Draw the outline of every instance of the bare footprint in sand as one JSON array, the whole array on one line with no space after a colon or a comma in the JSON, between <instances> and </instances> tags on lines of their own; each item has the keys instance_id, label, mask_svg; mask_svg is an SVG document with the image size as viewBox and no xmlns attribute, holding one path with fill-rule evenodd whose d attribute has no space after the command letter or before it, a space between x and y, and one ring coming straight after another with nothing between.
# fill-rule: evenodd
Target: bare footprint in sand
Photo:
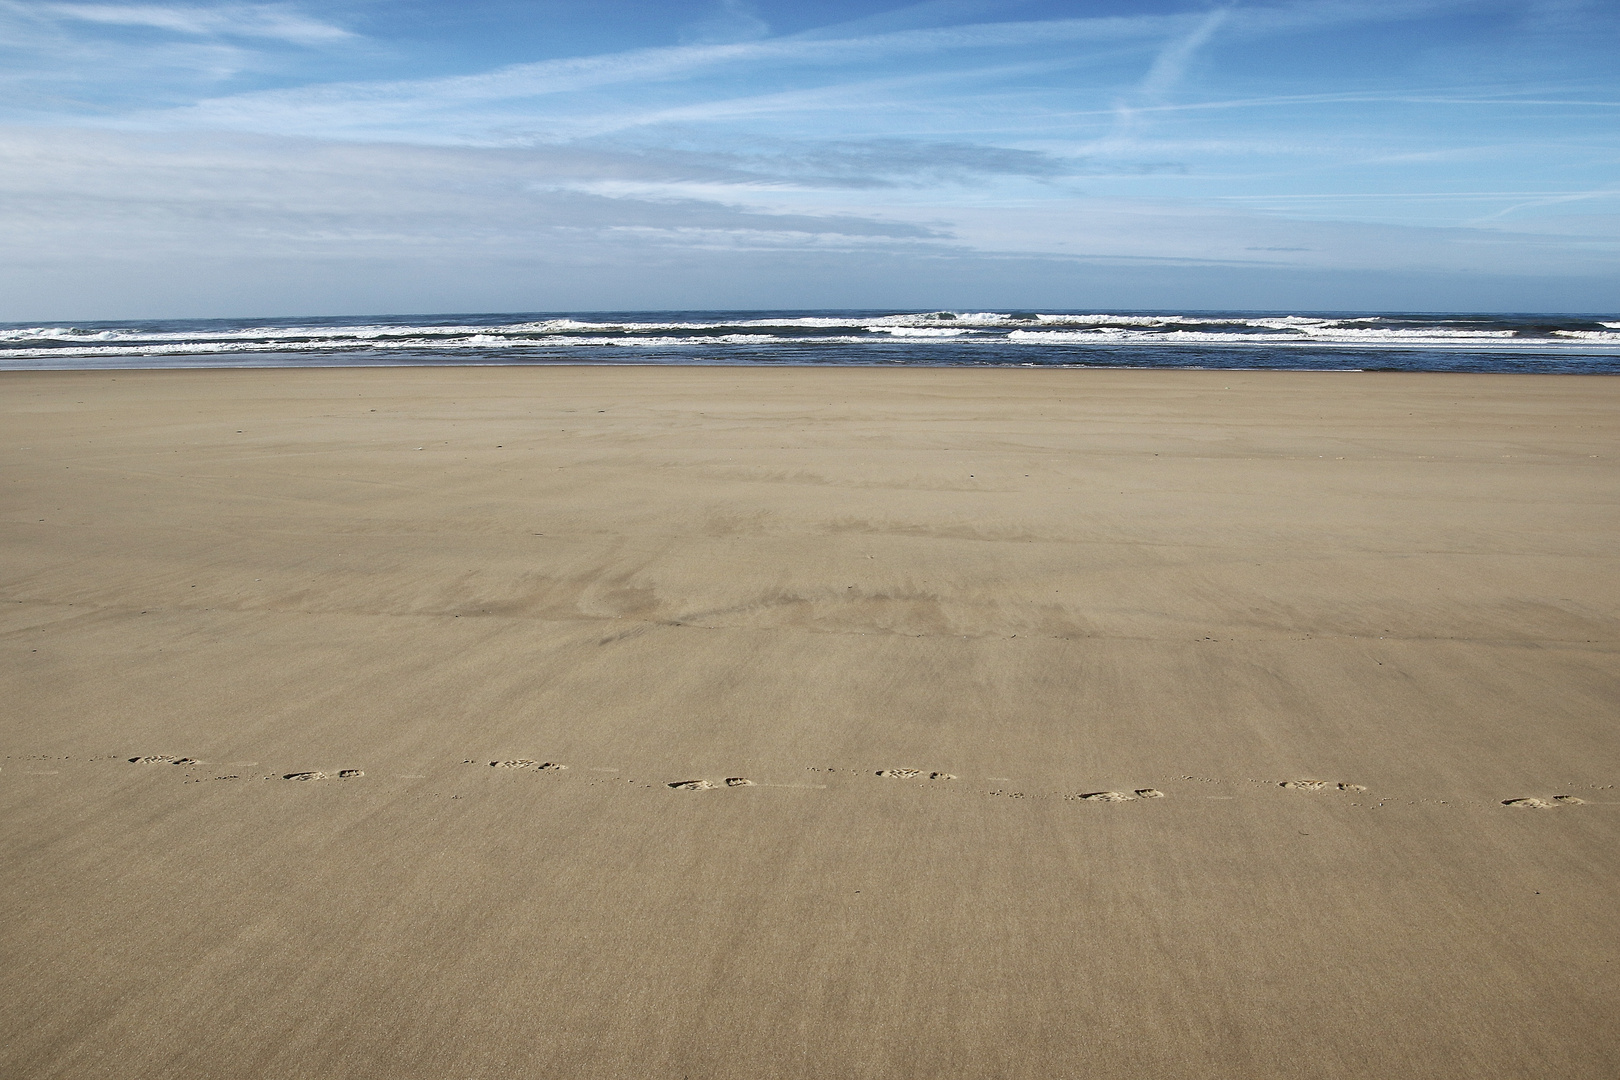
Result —
<instances>
[{"instance_id":1,"label":"bare footprint in sand","mask_svg":"<svg viewBox=\"0 0 1620 1080\"><path fill-rule=\"evenodd\" d=\"M1134 795L1142 799L1155 799L1165 797L1163 792L1152 788L1135 789Z\"/></svg>"},{"instance_id":2,"label":"bare footprint in sand","mask_svg":"<svg viewBox=\"0 0 1620 1080\"><path fill-rule=\"evenodd\" d=\"M283 775L283 779L302 781L323 780L329 778L326 773L319 771L306 771L304 772L296 772Z\"/></svg>"},{"instance_id":3,"label":"bare footprint in sand","mask_svg":"<svg viewBox=\"0 0 1620 1080\"><path fill-rule=\"evenodd\" d=\"M1342 782L1337 783L1310 779L1279 782L1280 787L1291 790L1310 791L1334 790L1350 793L1362 793L1368 790L1364 785Z\"/></svg>"},{"instance_id":4,"label":"bare footprint in sand","mask_svg":"<svg viewBox=\"0 0 1620 1080\"><path fill-rule=\"evenodd\" d=\"M713 789L717 786L705 779L671 782L667 786L674 790L689 791L696 791Z\"/></svg>"},{"instance_id":5,"label":"bare footprint in sand","mask_svg":"<svg viewBox=\"0 0 1620 1080\"><path fill-rule=\"evenodd\" d=\"M1531 797L1504 800L1502 804L1506 806L1517 808L1540 809L1550 808L1554 805L1542 799Z\"/></svg>"},{"instance_id":6,"label":"bare footprint in sand","mask_svg":"<svg viewBox=\"0 0 1620 1080\"><path fill-rule=\"evenodd\" d=\"M909 779L916 778L922 775L921 770L901 768L902 769L890 769L878 770L876 773L877 776L888 778Z\"/></svg>"},{"instance_id":7,"label":"bare footprint in sand","mask_svg":"<svg viewBox=\"0 0 1620 1080\"><path fill-rule=\"evenodd\" d=\"M724 782L727 787L732 787L755 786L755 782L750 779L742 777L727 777Z\"/></svg>"},{"instance_id":8,"label":"bare footprint in sand","mask_svg":"<svg viewBox=\"0 0 1620 1080\"><path fill-rule=\"evenodd\" d=\"M343 779L352 779L364 776L364 771L357 769L342 769L337 774L338 778Z\"/></svg>"},{"instance_id":9,"label":"bare footprint in sand","mask_svg":"<svg viewBox=\"0 0 1620 1080\"><path fill-rule=\"evenodd\" d=\"M1095 801L1112 803L1116 802L1135 801L1138 796L1131 793L1111 791L1101 791L1081 794L1078 798L1088 801Z\"/></svg>"},{"instance_id":10,"label":"bare footprint in sand","mask_svg":"<svg viewBox=\"0 0 1620 1080\"><path fill-rule=\"evenodd\" d=\"M177 764L181 760L169 755L153 755L147 756L135 757L128 759L130 763L147 764Z\"/></svg>"},{"instance_id":11,"label":"bare footprint in sand","mask_svg":"<svg viewBox=\"0 0 1620 1080\"><path fill-rule=\"evenodd\" d=\"M933 772L929 774L929 780L954 780L958 779L958 775L945 772Z\"/></svg>"},{"instance_id":12,"label":"bare footprint in sand","mask_svg":"<svg viewBox=\"0 0 1620 1080\"><path fill-rule=\"evenodd\" d=\"M539 763L531 759L509 759L489 762L491 767L510 769L523 769L536 767Z\"/></svg>"},{"instance_id":13,"label":"bare footprint in sand","mask_svg":"<svg viewBox=\"0 0 1620 1080\"><path fill-rule=\"evenodd\" d=\"M1585 805L1585 800L1573 795L1558 795L1553 797L1553 802L1562 805Z\"/></svg>"}]
</instances>

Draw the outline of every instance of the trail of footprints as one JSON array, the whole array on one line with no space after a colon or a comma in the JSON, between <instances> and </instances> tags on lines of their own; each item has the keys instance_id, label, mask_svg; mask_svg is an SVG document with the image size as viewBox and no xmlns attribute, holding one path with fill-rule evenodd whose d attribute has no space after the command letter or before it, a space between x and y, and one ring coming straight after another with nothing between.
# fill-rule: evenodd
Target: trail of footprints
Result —
<instances>
[{"instance_id":1,"label":"trail of footprints","mask_svg":"<svg viewBox=\"0 0 1620 1080\"><path fill-rule=\"evenodd\" d=\"M1017 799L1059 796L1065 801L1124 803L1165 798L1167 793L1154 787L1132 789L1037 793L1001 788L990 789L983 794ZM1369 787L1356 783L1305 778L1279 781L1249 781L1299 793L1336 793L1357 796L1366 795ZM1587 805L1589 800L1568 792L1545 797L1523 796L1500 800L1500 806L1517 809L1549 810ZM762 786L748 777L732 776L717 780L702 778L667 781L662 785L673 791L694 792ZM947 782L959 780L958 774L905 767L888 767L864 774L895 781ZM570 768L561 762L527 758L489 760L488 766L505 771L561 772ZM278 774L283 781L355 780L367 775L359 768L346 768L333 771L309 770ZM209 764L193 757L158 754L126 758L128 763L151 766L177 766L189 769ZM1181 781L1214 784L1222 783L1213 777L1182 775ZM862 770L808 767L808 771L857 774ZM213 780L241 780L241 773L216 775ZM775 787L825 787L818 784L769 784ZM1236 796L1205 796L1205 798L1232 798ZM253 762L237 762L236 766L257 764ZM1595 785L1607 791L1614 785ZM614 769L597 769L606 772L618 772ZM1449 800L1422 800L1445 803ZM991 781L1006 780L992 776Z\"/></svg>"},{"instance_id":2,"label":"trail of footprints","mask_svg":"<svg viewBox=\"0 0 1620 1080\"><path fill-rule=\"evenodd\" d=\"M301 771L282 774L280 779L298 781L315 781L336 778L342 780L356 779L366 775L363 770L357 768L338 769L332 773L316 770ZM171 755L148 755L134 757L127 759L131 764L182 766L191 767L208 763L189 757L178 757ZM225 781L241 779L241 774L221 774L212 779Z\"/></svg>"}]
</instances>

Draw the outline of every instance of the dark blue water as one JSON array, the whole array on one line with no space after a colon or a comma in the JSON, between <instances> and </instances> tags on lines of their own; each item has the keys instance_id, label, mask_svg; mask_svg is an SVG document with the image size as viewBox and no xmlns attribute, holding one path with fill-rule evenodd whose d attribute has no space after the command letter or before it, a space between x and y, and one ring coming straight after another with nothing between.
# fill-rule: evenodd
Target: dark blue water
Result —
<instances>
[{"instance_id":1,"label":"dark blue water","mask_svg":"<svg viewBox=\"0 0 1620 1080\"><path fill-rule=\"evenodd\" d=\"M581 364L1044 366L1593 373L1620 373L1620 315L1538 315L1069 311L836 311L558 313L93 322L49 325L0 324L0 369L44 369Z\"/></svg>"}]
</instances>

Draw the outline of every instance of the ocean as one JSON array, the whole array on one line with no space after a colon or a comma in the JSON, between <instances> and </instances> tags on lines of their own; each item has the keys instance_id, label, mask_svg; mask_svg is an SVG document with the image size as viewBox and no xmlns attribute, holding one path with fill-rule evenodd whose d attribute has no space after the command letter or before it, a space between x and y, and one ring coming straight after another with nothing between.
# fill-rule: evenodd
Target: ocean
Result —
<instances>
[{"instance_id":1,"label":"ocean","mask_svg":"<svg viewBox=\"0 0 1620 1080\"><path fill-rule=\"evenodd\" d=\"M1120 311L814 311L669 311L618 313L541 313L0 324L0 370L590 364L983 366L1620 373L1620 315L1291 313Z\"/></svg>"}]
</instances>

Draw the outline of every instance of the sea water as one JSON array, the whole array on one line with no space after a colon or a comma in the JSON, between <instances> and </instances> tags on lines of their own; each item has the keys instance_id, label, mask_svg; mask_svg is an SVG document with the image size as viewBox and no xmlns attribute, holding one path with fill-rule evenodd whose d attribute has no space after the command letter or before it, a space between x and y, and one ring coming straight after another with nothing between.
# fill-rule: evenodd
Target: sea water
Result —
<instances>
[{"instance_id":1,"label":"sea water","mask_svg":"<svg viewBox=\"0 0 1620 1080\"><path fill-rule=\"evenodd\" d=\"M0 324L0 369L72 369L599 364L988 366L1620 373L1620 315L1295 313L1120 311L669 311L621 313L545 313L81 322L48 325Z\"/></svg>"}]
</instances>

